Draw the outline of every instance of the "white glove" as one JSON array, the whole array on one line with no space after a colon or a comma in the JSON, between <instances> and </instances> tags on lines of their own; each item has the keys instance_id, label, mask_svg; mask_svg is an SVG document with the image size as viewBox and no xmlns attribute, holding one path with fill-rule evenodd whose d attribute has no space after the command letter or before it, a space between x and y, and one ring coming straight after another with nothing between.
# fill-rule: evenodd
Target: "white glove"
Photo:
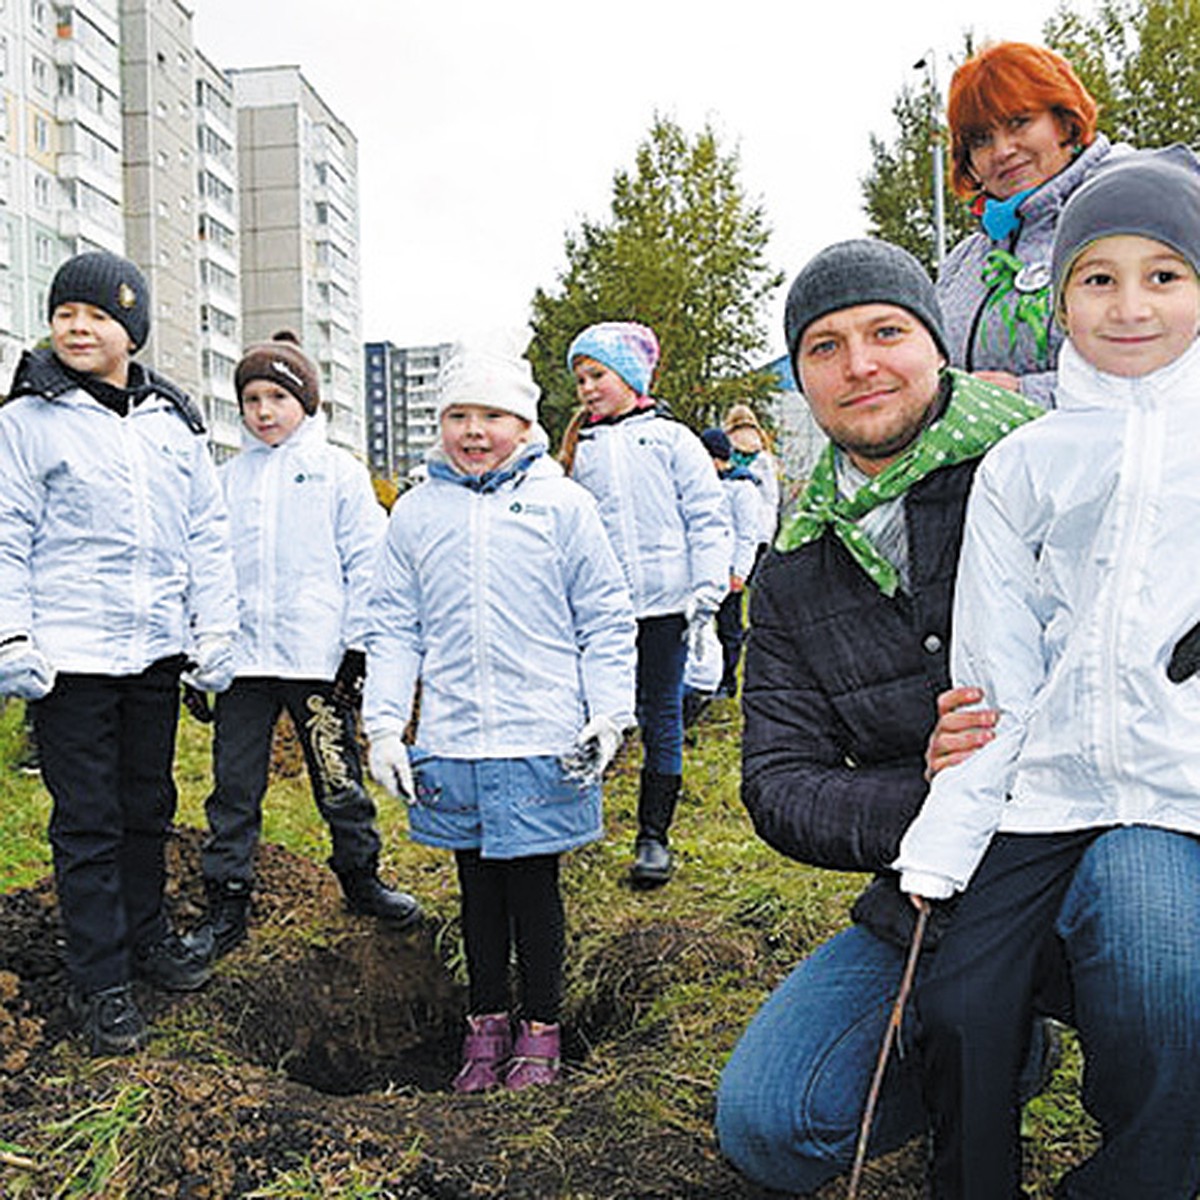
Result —
<instances>
[{"instance_id":1,"label":"white glove","mask_svg":"<svg viewBox=\"0 0 1200 1200\"><path fill-rule=\"evenodd\" d=\"M397 733L385 733L369 738L368 766L372 778L394 798L403 799L410 805L415 801L415 784L406 746L401 735Z\"/></svg>"},{"instance_id":2,"label":"white glove","mask_svg":"<svg viewBox=\"0 0 1200 1200\"><path fill-rule=\"evenodd\" d=\"M0 643L0 695L10 695L29 700L38 700L48 695L54 686L56 671L38 649L28 634L14 634Z\"/></svg>"},{"instance_id":3,"label":"white glove","mask_svg":"<svg viewBox=\"0 0 1200 1200\"><path fill-rule=\"evenodd\" d=\"M688 600L684 613L686 624L682 639L688 644L689 653L698 661L702 660L704 652L703 641L703 631L716 614L719 603L714 604L706 590L701 589Z\"/></svg>"},{"instance_id":4,"label":"white glove","mask_svg":"<svg viewBox=\"0 0 1200 1200\"><path fill-rule=\"evenodd\" d=\"M588 721L578 734L571 751L559 760L567 777L583 781L598 780L612 761L623 741L623 727L609 716L597 716Z\"/></svg>"},{"instance_id":5,"label":"white glove","mask_svg":"<svg viewBox=\"0 0 1200 1200\"><path fill-rule=\"evenodd\" d=\"M224 692L233 682L235 665L233 635L208 633L199 635L194 655L181 676L183 682L203 692Z\"/></svg>"}]
</instances>

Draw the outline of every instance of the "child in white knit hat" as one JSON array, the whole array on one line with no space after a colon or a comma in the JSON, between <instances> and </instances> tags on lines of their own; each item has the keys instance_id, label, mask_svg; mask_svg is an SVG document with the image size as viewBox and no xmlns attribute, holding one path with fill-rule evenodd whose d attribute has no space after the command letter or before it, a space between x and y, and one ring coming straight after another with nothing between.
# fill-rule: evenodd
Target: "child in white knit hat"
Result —
<instances>
[{"instance_id":1,"label":"child in white knit hat","mask_svg":"<svg viewBox=\"0 0 1200 1200\"><path fill-rule=\"evenodd\" d=\"M393 510L373 593L364 712L371 773L384 788L407 801L411 834L417 841L454 851L461 889L462 921L469 981L468 1029L455 1091L469 1092L553 1082L559 1074L564 918L559 883L560 855L602 836L600 778L633 718L634 617L622 574L591 498L546 455L546 439L535 418L539 394L526 361L513 350L457 348L439 375L439 444L429 453L429 481L403 495ZM515 943L520 985L515 1043L510 1023L509 958ZM416 744L409 749L403 739L418 679L422 688Z\"/></svg>"}]
</instances>

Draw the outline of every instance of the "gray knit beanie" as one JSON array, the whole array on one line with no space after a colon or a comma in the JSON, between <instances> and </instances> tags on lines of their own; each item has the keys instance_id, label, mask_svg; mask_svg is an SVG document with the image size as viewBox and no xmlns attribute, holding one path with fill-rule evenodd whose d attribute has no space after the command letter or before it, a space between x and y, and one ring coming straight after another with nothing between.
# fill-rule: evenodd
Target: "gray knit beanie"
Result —
<instances>
[{"instance_id":1,"label":"gray knit beanie","mask_svg":"<svg viewBox=\"0 0 1200 1200\"><path fill-rule=\"evenodd\" d=\"M1062 294L1076 260L1089 244L1105 236L1136 235L1164 243L1180 254L1200 276L1200 161L1186 145L1175 145L1163 149L1137 151L1121 156L1102 168L1071 195L1058 220L1052 252L1053 301L1056 320L1063 321Z\"/></svg>"},{"instance_id":2,"label":"gray knit beanie","mask_svg":"<svg viewBox=\"0 0 1200 1200\"><path fill-rule=\"evenodd\" d=\"M815 320L829 313L855 306L873 303L893 304L910 312L922 322L945 357L949 359L941 310L928 274L916 258L899 246L877 239L856 239L833 244L816 255L802 270L791 285L785 306L785 336L790 360L794 367L798 347L804 330Z\"/></svg>"},{"instance_id":3,"label":"gray knit beanie","mask_svg":"<svg viewBox=\"0 0 1200 1200\"><path fill-rule=\"evenodd\" d=\"M106 251L92 251L75 256L60 266L49 290L47 319L51 319L56 308L65 303L86 303L101 309L125 328L136 352L144 344L149 334L150 320L149 290L143 275L131 261Z\"/></svg>"}]
</instances>

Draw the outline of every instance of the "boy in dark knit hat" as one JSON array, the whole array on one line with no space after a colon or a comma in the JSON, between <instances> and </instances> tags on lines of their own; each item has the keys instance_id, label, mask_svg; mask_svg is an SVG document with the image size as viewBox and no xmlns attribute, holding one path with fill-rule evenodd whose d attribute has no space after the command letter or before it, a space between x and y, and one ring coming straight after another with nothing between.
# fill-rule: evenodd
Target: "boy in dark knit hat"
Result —
<instances>
[{"instance_id":1,"label":"boy in dark knit hat","mask_svg":"<svg viewBox=\"0 0 1200 1200\"><path fill-rule=\"evenodd\" d=\"M421 910L411 896L385 887L377 873L381 841L374 825L376 810L365 789L356 733L356 716L364 674L368 593L386 521L365 468L346 451L327 443L316 369L289 332L281 332L271 341L249 347L236 369L235 379L245 432L242 453L221 468L220 478L229 505L241 611L234 684L215 704L214 790L206 805L210 833L202 858L215 953L223 956L245 937L274 727L281 710L286 707L301 742L317 807L329 826L332 840L330 865L340 880L350 911L411 925ZM192 712L204 712L193 697Z\"/></svg>"},{"instance_id":2,"label":"boy in dark knit hat","mask_svg":"<svg viewBox=\"0 0 1200 1200\"><path fill-rule=\"evenodd\" d=\"M43 777L54 802L49 830L73 1011L94 1054L125 1053L142 1045L147 1032L132 991L134 976L171 990L197 989L209 976L206 955L171 930L163 904L165 840L176 808L172 769L181 670L189 659L194 680L213 691L229 683L237 615L227 519L198 412L178 387L130 359L149 334L149 299L144 278L131 262L97 251L75 257L58 270L49 293L50 348L25 353L0 416L0 693L25 697L33 714Z\"/></svg>"}]
</instances>

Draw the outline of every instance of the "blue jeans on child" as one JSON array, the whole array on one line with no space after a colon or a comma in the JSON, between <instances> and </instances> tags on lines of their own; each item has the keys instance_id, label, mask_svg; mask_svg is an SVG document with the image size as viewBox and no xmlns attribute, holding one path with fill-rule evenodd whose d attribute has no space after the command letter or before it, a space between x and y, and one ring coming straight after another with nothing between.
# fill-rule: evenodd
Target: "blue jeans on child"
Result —
<instances>
[{"instance_id":1,"label":"blue jeans on child","mask_svg":"<svg viewBox=\"0 0 1200 1200\"><path fill-rule=\"evenodd\" d=\"M683 722L683 676L687 656L686 623L682 614L638 618L637 637L636 704L644 751L644 770L662 775L679 776L682 770Z\"/></svg>"},{"instance_id":2,"label":"blue jeans on child","mask_svg":"<svg viewBox=\"0 0 1200 1200\"><path fill-rule=\"evenodd\" d=\"M1072 1200L1104 1196L1193 1197L1200 1180L1187 1175L1200 1169L1200 956L1196 953L1200 911L1200 841L1140 826L1103 833L1083 855L1058 913L1057 927L1072 972L1074 1017L1085 1051L1084 1101L1104 1130L1106 1147L1067 1177L1064 1194ZM866 1092L903 965L904 951L855 926L823 945L795 969L754 1017L723 1072L717 1096L717 1132L723 1152L748 1178L783 1191L809 1192L850 1167ZM926 1130L911 1012L900 1035L904 1055L892 1058L884 1083L869 1148L874 1155L895 1147Z\"/></svg>"}]
</instances>

